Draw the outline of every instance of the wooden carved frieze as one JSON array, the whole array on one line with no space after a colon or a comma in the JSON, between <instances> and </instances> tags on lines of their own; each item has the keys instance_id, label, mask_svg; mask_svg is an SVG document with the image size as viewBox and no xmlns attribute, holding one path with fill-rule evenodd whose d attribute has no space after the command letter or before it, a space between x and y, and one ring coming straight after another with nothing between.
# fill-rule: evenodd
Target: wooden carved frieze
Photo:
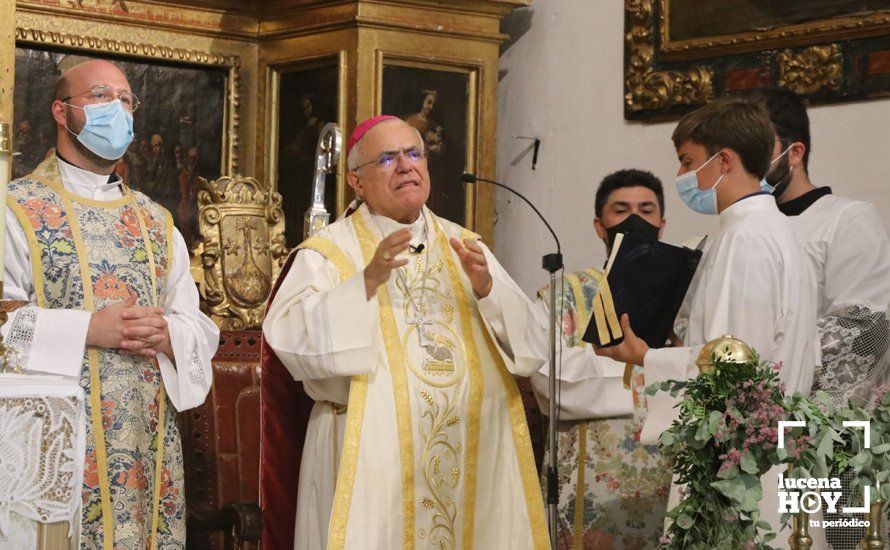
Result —
<instances>
[{"instance_id":1,"label":"wooden carved frieze","mask_svg":"<svg viewBox=\"0 0 890 550\"><path fill-rule=\"evenodd\" d=\"M820 46L812 46L798 52L786 50L778 54L777 59L779 70L779 85L800 94L809 94L824 89L836 90L841 83L843 59L840 48L835 44Z\"/></svg>"},{"instance_id":2,"label":"wooden carved frieze","mask_svg":"<svg viewBox=\"0 0 890 550\"><path fill-rule=\"evenodd\" d=\"M625 85L625 104L628 111L647 111L679 105L692 105L704 103L713 95L712 86L712 73L709 68L697 67L681 71L655 71L655 50L653 33L654 17L654 0L626 0L626 13L629 24L625 38L626 52Z\"/></svg>"}]
</instances>

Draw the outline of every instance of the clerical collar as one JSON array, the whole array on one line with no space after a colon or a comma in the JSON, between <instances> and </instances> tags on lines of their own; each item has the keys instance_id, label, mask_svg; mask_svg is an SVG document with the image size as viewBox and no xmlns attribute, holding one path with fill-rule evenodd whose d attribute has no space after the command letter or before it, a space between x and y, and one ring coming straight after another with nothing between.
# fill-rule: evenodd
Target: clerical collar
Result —
<instances>
[{"instance_id":1,"label":"clerical collar","mask_svg":"<svg viewBox=\"0 0 890 550\"><path fill-rule=\"evenodd\" d=\"M121 196L120 186L121 182L120 177L113 173L109 175L97 174L74 165L57 154L57 161L63 186L68 190L81 197L97 200L112 200Z\"/></svg>"},{"instance_id":2,"label":"clerical collar","mask_svg":"<svg viewBox=\"0 0 890 550\"><path fill-rule=\"evenodd\" d=\"M787 216L796 216L801 214L819 199L824 196L832 194L832 189L826 186L813 189L794 199L778 205L779 210Z\"/></svg>"},{"instance_id":3,"label":"clerical collar","mask_svg":"<svg viewBox=\"0 0 890 550\"><path fill-rule=\"evenodd\" d=\"M369 207L368 210L374 224L381 232L383 238L400 229L408 228L411 234L411 244L416 247L417 245L425 243L427 238L426 231L427 224L425 219L426 213L422 210L416 221L409 224L404 224L380 214Z\"/></svg>"}]
</instances>

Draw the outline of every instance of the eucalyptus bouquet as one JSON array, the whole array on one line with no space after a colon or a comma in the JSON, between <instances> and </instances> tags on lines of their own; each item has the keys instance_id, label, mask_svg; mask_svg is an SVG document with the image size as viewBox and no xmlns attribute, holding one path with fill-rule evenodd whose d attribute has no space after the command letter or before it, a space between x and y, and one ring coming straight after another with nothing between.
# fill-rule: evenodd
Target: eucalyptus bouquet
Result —
<instances>
[{"instance_id":1,"label":"eucalyptus bouquet","mask_svg":"<svg viewBox=\"0 0 890 550\"><path fill-rule=\"evenodd\" d=\"M832 471L853 471L852 489L855 496L850 505L861 505L864 486L870 487L870 503L890 501L890 386L876 390L872 404L850 402L846 407L838 409L824 392L816 392L811 399L798 393L786 398L778 374L782 365L763 362L756 355L746 363L722 362L718 356L713 357L714 371L686 381L670 381L649 386L646 391L651 395L661 390L676 396L683 391L679 417L658 441L661 452L673 461L678 483L682 485L683 500L666 514L672 522L661 542L661 548L703 549L724 548L770 548L769 543L776 536L769 523L760 520L758 504L763 495L761 477L775 465L786 464L791 470L790 477L827 478ZM803 425L785 431L783 448L778 448L778 420L802 420ZM845 427L844 421L867 421L868 430Z\"/></svg>"},{"instance_id":2,"label":"eucalyptus bouquet","mask_svg":"<svg viewBox=\"0 0 890 550\"><path fill-rule=\"evenodd\" d=\"M715 372L684 381L670 381L649 386L646 391L651 395L660 390L675 396L683 392L679 418L661 435L659 446L662 453L673 461L677 481L682 487L683 501L667 513L671 523L660 547L689 549L744 548L750 544L755 548L769 548L767 543L776 536L768 522L760 521L758 504L763 495L760 477L775 465L799 458L810 449L812 436L808 433L786 436L784 450L777 449L777 421L787 417L789 403L784 396L778 375L781 365L764 363L755 355L748 363L722 363L718 357L714 357ZM821 414L816 407L808 416Z\"/></svg>"}]
</instances>

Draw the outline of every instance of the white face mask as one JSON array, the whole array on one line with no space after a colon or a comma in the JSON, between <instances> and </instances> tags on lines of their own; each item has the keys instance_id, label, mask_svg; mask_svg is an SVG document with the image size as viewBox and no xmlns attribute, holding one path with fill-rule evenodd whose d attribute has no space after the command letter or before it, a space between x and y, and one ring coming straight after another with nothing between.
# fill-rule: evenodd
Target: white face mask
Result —
<instances>
[{"instance_id":1,"label":"white face mask","mask_svg":"<svg viewBox=\"0 0 890 550\"><path fill-rule=\"evenodd\" d=\"M681 199L693 210L703 214L714 215L718 213L717 199L716 194L716 188L726 174L722 174L714 184L710 188L703 190L699 189L698 182L698 172L702 169L720 153L718 151L697 169L689 171L675 178L675 184Z\"/></svg>"},{"instance_id":2,"label":"white face mask","mask_svg":"<svg viewBox=\"0 0 890 550\"><path fill-rule=\"evenodd\" d=\"M768 182L765 175L760 182L760 187L761 191L769 193L774 194L776 187ZM770 170L772 165L778 161L784 156L788 153L793 146L792 144L770 162ZM788 174L789 178L790 178L790 173ZM789 171L791 169L789 166Z\"/></svg>"}]
</instances>

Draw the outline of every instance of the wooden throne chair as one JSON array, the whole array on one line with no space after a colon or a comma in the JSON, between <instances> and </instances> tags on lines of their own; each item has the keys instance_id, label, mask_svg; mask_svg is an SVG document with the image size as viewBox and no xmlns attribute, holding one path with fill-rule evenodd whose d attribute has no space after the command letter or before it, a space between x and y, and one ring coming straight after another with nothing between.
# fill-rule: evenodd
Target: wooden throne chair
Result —
<instances>
[{"instance_id":1,"label":"wooden throne chair","mask_svg":"<svg viewBox=\"0 0 890 550\"><path fill-rule=\"evenodd\" d=\"M284 223L280 196L254 178L224 177L213 181L199 180L198 217L202 241L192 257L192 273L199 286L203 309L221 328L220 346L213 360L213 386L204 405L181 415L185 459L188 512L188 546L196 548L259 548L262 537L264 548L288 548L292 547L294 512L285 510L292 504L295 511L297 477L305 427L312 402L287 373L263 373L260 359L261 327L267 297L287 255L283 237ZM261 461L270 461L274 479L261 479ZM275 441L273 449L262 449L264 441ZM276 395L264 399L263 391L270 389ZM278 506L266 508L265 504L282 502L284 511ZM269 486L270 493L263 491L264 484ZM264 438L263 431L273 432Z\"/></svg>"}]
</instances>

